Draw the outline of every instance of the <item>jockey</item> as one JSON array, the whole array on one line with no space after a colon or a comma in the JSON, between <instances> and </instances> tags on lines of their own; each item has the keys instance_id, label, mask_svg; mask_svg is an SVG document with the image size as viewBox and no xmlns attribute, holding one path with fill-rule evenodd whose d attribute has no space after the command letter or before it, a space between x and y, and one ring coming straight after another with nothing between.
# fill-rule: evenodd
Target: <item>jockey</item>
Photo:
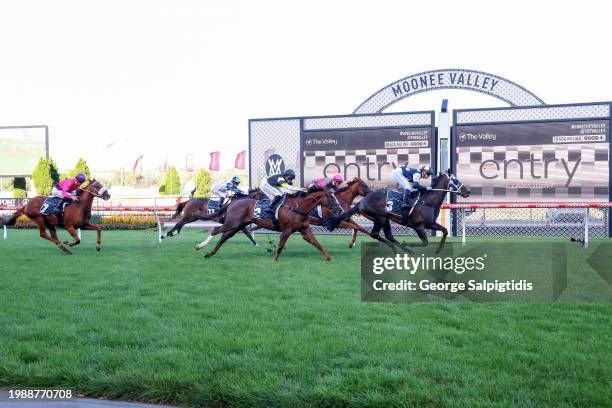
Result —
<instances>
[{"instance_id":1,"label":"jockey","mask_svg":"<svg viewBox=\"0 0 612 408\"><path fill-rule=\"evenodd\" d=\"M341 212L341 208L336 198L333 194L343 182L345 180L341 174L335 174L331 179L326 177L314 179L313 182L309 185L308 190L309 192L316 191L322 189L328 189L327 197L328 201L328 207L331 212L335 214Z\"/></svg>"},{"instance_id":2,"label":"jockey","mask_svg":"<svg viewBox=\"0 0 612 408\"><path fill-rule=\"evenodd\" d=\"M238 187L241 182L239 176L235 176L228 182L223 182L223 181L215 183L212 187L211 190L213 197L219 197L225 199L232 196L237 195L244 195L244 192Z\"/></svg>"},{"instance_id":3,"label":"jockey","mask_svg":"<svg viewBox=\"0 0 612 408\"><path fill-rule=\"evenodd\" d=\"M422 179L426 179L430 177L432 173L431 167L427 165L423 165L420 169L412 168L407 166L403 166L395 169L392 173L393 178L403 189L402 208L409 207L410 205L410 198L413 198L418 192L423 191L431 190L431 186L425 186L419 182Z\"/></svg>"},{"instance_id":4,"label":"jockey","mask_svg":"<svg viewBox=\"0 0 612 408\"><path fill-rule=\"evenodd\" d=\"M293 182L296 176L294 171L288 168L284 173L271 176L262 180L260 183L260 190L264 192L272 201L264 211L265 212L273 214L275 206L276 206L284 194L292 194L302 190L298 187L293 185Z\"/></svg>"},{"instance_id":5,"label":"jockey","mask_svg":"<svg viewBox=\"0 0 612 408\"><path fill-rule=\"evenodd\" d=\"M313 180L309 187L309 191L315 191L319 189L324 188L335 190L343 183L344 179L341 174L335 174L331 179L323 177L319 178Z\"/></svg>"},{"instance_id":6,"label":"jockey","mask_svg":"<svg viewBox=\"0 0 612 408\"><path fill-rule=\"evenodd\" d=\"M76 196L74 192L78 187L79 189L81 185L86 179L85 174L79 173L73 178L69 179L67 178L53 186L52 192L52 196L66 199L72 201L76 200Z\"/></svg>"}]
</instances>

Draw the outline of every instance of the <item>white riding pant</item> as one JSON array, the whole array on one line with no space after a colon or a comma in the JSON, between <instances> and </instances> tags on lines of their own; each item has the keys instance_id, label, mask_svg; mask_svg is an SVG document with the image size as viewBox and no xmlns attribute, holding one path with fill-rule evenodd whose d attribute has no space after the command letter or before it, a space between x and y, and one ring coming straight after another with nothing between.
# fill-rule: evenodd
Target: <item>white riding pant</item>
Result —
<instances>
[{"instance_id":1,"label":"white riding pant","mask_svg":"<svg viewBox=\"0 0 612 408\"><path fill-rule=\"evenodd\" d=\"M411 182L403 175L402 169L399 167L394 170L391 173L394 180L398 183L401 188L406 190L406 189L411 191L414 189Z\"/></svg>"},{"instance_id":2,"label":"white riding pant","mask_svg":"<svg viewBox=\"0 0 612 408\"><path fill-rule=\"evenodd\" d=\"M260 190L264 192L269 199L271 200L275 197L284 193L278 189L277 188L270 185L267 181L267 179L262 179L259 186Z\"/></svg>"},{"instance_id":3,"label":"white riding pant","mask_svg":"<svg viewBox=\"0 0 612 408\"><path fill-rule=\"evenodd\" d=\"M53 197L64 198L62 190L58 189L55 187L53 187L52 191L52 195ZM74 199L75 197L75 195L74 194L69 192L68 194L70 194Z\"/></svg>"}]
</instances>

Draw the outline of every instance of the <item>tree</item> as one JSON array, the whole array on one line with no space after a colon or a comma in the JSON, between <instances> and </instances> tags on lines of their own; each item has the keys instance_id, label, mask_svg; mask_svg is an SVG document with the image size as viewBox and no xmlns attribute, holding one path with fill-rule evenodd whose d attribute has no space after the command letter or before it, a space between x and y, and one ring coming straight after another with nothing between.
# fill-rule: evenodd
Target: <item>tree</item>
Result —
<instances>
[{"instance_id":1,"label":"tree","mask_svg":"<svg viewBox=\"0 0 612 408\"><path fill-rule=\"evenodd\" d=\"M194 197L208 197L210 196L212 181L212 175L206 169L201 169L197 172L195 180L196 188L196 192L194 193Z\"/></svg>"},{"instance_id":2,"label":"tree","mask_svg":"<svg viewBox=\"0 0 612 408\"><path fill-rule=\"evenodd\" d=\"M41 157L32 173L32 178L37 194L42 195L47 195L51 194L52 189L55 184L59 182L59 173L56 164L52 159L46 160Z\"/></svg>"},{"instance_id":3,"label":"tree","mask_svg":"<svg viewBox=\"0 0 612 408\"><path fill-rule=\"evenodd\" d=\"M16 198L26 198L27 196L27 190L26 181L25 177L16 177L13 181L13 197Z\"/></svg>"},{"instance_id":4,"label":"tree","mask_svg":"<svg viewBox=\"0 0 612 408\"><path fill-rule=\"evenodd\" d=\"M84 158L80 157L75 165L75 167L68 173L68 177L73 178L79 173L83 173L89 181L90 177L91 179L90 170Z\"/></svg>"},{"instance_id":5,"label":"tree","mask_svg":"<svg viewBox=\"0 0 612 408\"><path fill-rule=\"evenodd\" d=\"M180 180L178 172L174 166L170 166L166 174L164 181L161 185L159 189L160 194L165 195L176 195L180 194Z\"/></svg>"}]
</instances>

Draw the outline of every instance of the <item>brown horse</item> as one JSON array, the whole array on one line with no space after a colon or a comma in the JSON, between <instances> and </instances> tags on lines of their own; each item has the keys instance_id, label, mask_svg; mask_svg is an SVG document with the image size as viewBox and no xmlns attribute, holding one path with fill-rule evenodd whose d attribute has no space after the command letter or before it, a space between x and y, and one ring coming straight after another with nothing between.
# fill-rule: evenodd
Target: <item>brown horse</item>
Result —
<instances>
[{"instance_id":1,"label":"brown horse","mask_svg":"<svg viewBox=\"0 0 612 408\"><path fill-rule=\"evenodd\" d=\"M332 259L328 252L318 242L309 226L310 218L307 214L320 203L327 205L327 190L320 190L305 195L299 194L293 197L287 196L285 201L278 210L278 228L276 228L272 220L263 220L254 216L255 205L257 200L251 199L241 200L231 203L225 211L225 224L215 228L206 240L196 245L197 251L209 243L213 236L222 233L222 237L213 249L205 257L213 256L223 244L237 232L248 225L254 223L262 228L280 231L280 240L273 260L277 261L285 245L286 241L293 232L299 232L305 240L318 249L328 261Z\"/></svg>"},{"instance_id":2,"label":"brown horse","mask_svg":"<svg viewBox=\"0 0 612 408\"><path fill-rule=\"evenodd\" d=\"M348 211L357 196L365 196L371 192L370 188L364 181L359 178L355 178L348 182L346 186L333 193L343 211ZM350 219L344 220L338 225L341 228L353 229L352 238L348 248L354 248L357 237L357 232L361 232L368 235L372 236L369 231ZM331 212L328 206L322 206L322 211L323 219L336 215ZM322 225L320 218L311 217L310 223L314 225Z\"/></svg>"},{"instance_id":3,"label":"brown horse","mask_svg":"<svg viewBox=\"0 0 612 408\"><path fill-rule=\"evenodd\" d=\"M336 191L334 194L342 211L348 211L357 196L365 196L371 192L370 188L364 181L359 178L354 178L343 187ZM339 228L353 229L352 238L348 248L354 248L357 237L357 232L361 232L375 238L372 233L352 220L348 219L341 222ZM334 215L328 206L322 206L322 211L323 220ZM310 224L315 225L322 225L322 220L316 217L310 217ZM261 228L257 225L248 230L251 232Z\"/></svg>"},{"instance_id":4,"label":"brown horse","mask_svg":"<svg viewBox=\"0 0 612 408\"><path fill-rule=\"evenodd\" d=\"M44 215L40 214L40 209L46 197L44 196L38 196L30 199L26 205L17 211L6 221L2 224L9 226L14 224L19 216L24 215L37 224L41 237L50 241L67 254L73 254L64 244L72 247L81 243L76 229L87 230L95 230L97 233L96 250L100 252L101 244L101 225L90 224L91 212L94 197L98 197L104 200L110 199L110 195L105 187L94 179L91 179L85 189L79 189L77 196L77 200L65 206L63 218L61 219L54 215ZM66 240L62 245L57 236L56 227L64 227L75 241L70 243ZM46 231L47 227L49 229L51 236L48 235Z\"/></svg>"},{"instance_id":5,"label":"brown horse","mask_svg":"<svg viewBox=\"0 0 612 408\"><path fill-rule=\"evenodd\" d=\"M178 235L184 225L200 220L218 220L219 216L218 215L221 211L211 214L208 209L209 198L203 197L197 197L178 204L178 205L172 217L173 219L182 214L181 218L176 223L171 229L161 235L160 238L163 239ZM248 195L237 196L231 200L233 201L244 198L263 199L268 197L258 189L253 189L248 191ZM256 244L249 231L245 228L243 231L255 246Z\"/></svg>"}]
</instances>

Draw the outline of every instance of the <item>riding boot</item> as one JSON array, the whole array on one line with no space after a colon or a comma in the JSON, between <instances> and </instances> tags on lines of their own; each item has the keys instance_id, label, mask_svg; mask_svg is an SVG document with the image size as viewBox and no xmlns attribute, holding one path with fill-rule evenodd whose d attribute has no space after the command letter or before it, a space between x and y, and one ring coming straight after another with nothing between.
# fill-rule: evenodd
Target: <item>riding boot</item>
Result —
<instances>
[{"instance_id":1,"label":"riding boot","mask_svg":"<svg viewBox=\"0 0 612 408\"><path fill-rule=\"evenodd\" d=\"M342 212L336 199L332 192L328 192L327 194L328 208L332 214L336 216L340 215Z\"/></svg>"},{"instance_id":2,"label":"riding boot","mask_svg":"<svg viewBox=\"0 0 612 408\"><path fill-rule=\"evenodd\" d=\"M408 189L404 189L403 191L402 202L402 208L406 208L410 207L411 195L412 191Z\"/></svg>"},{"instance_id":3,"label":"riding boot","mask_svg":"<svg viewBox=\"0 0 612 408\"><path fill-rule=\"evenodd\" d=\"M272 217L274 216L275 212L276 205L278 204L281 199L282 195L278 195L274 197L274 198L270 203L266 209L264 210L264 214L265 213Z\"/></svg>"}]
</instances>

